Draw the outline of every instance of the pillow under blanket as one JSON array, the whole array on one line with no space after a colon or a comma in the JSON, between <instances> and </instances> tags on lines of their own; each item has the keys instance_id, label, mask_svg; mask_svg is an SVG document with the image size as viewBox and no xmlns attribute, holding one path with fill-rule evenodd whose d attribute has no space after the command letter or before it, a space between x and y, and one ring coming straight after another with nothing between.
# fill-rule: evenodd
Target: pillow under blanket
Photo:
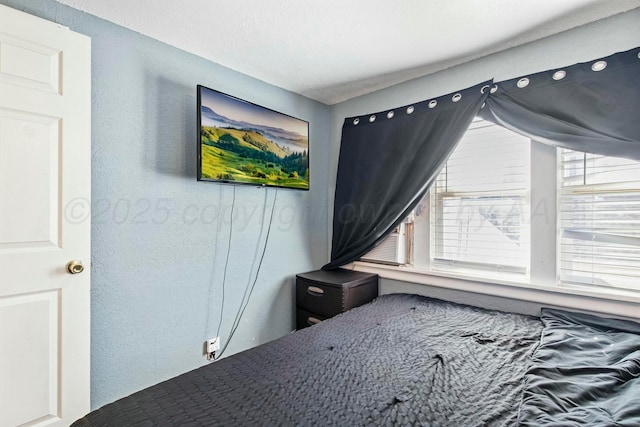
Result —
<instances>
[{"instance_id":1,"label":"pillow under blanket","mask_svg":"<svg viewBox=\"0 0 640 427\"><path fill-rule=\"evenodd\" d=\"M603 318L585 314L543 308L541 316L544 326L540 345L533 355L532 364L525 377L525 389L519 415L519 425L527 426L640 426L640 324L629 321Z\"/></svg>"}]
</instances>

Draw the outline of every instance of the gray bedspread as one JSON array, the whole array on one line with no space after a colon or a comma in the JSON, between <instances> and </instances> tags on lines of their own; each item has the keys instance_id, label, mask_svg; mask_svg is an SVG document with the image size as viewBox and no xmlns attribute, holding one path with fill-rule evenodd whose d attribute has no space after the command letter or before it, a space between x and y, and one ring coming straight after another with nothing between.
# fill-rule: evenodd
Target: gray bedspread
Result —
<instances>
[{"instance_id":1,"label":"gray bedspread","mask_svg":"<svg viewBox=\"0 0 640 427\"><path fill-rule=\"evenodd\" d=\"M621 320L607 319L585 314L543 309L541 319L545 325L540 346L536 352L525 379L526 388L520 413L520 425L528 426L640 426L640 324Z\"/></svg>"},{"instance_id":2,"label":"gray bedspread","mask_svg":"<svg viewBox=\"0 0 640 427\"><path fill-rule=\"evenodd\" d=\"M412 295L386 295L365 306L359 307L314 326L160 383L94 411L76 422L73 426L256 425L376 425L495 426L516 424L524 388L523 379L533 353L539 343L542 326L538 318L479 309Z\"/></svg>"}]
</instances>

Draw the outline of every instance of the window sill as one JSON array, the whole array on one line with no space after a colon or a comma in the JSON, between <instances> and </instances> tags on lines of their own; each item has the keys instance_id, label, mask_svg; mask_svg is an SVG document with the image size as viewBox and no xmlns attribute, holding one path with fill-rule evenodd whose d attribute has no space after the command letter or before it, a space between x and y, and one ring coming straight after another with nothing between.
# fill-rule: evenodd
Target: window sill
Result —
<instances>
[{"instance_id":1,"label":"window sill","mask_svg":"<svg viewBox=\"0 0 640 427\"><path fill-rule=\"evenodd\" d=\"M382 278L449 289L514 299L550 306L570 308L634 319L640 319L640 292L628 291L617 289L595 289L585 286L564 284L556 286L537 284L500 279L494 279L470 277L450 272L430 271L404 266L393 266L357 261L346 267L359 271L375 273Z\"/></svg>"}]
</instances>

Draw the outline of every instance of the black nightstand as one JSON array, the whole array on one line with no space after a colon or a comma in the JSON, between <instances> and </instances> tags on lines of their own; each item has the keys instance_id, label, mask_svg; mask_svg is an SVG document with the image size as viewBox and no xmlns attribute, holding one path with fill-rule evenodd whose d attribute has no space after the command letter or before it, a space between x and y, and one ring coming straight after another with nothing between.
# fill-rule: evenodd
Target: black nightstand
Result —
<instances>
[{"instance_id":1,"label":"black nightstand","mask_svg":"<svg viewBox=\"0 0 640 427\"><path fill-rule=\"evenodd\" d=\"M378 296L378 275L342 269L333 270L319 270L296 275L296 328L301 329L307 327L355 307L365 304Z\"/></svg>"}]
</instances>

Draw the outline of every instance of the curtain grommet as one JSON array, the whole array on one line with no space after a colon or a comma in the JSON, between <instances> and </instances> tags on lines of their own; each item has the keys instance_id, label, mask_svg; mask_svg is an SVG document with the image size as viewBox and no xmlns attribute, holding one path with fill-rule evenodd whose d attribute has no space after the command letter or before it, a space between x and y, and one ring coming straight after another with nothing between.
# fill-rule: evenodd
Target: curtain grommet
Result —
<instances>
[{"instance_id":1,"label":"curtain grommet","mask_svg":"<svg viewBox=\"0 0 640 427\"><path fill-rule=\"evenodd\" d=\"M438 103L437 100L430 100L428 104L428 108L432 109L436 107Z\"/></svg>"},{"instance_id":2,"label":"curtain grommet","mask_svg":"<svg viewBox=\"0 0 640 427\"><path fill-rule=\"evenodd\" d=\"M517 85L518 88L524 88L528 86L530 82L531 81L527 78L520 78L522 79L518 80Z\"/></svg>"},{"instance_id":3,"label":"curtain grommet","mask_svg":"<svg viewBox=\"0 0 640 427\"><path fill-rule=\"evenodd\" d=\"M414 110L414 106L409 106L408 108L407 106L406 112L407 114L411 114L413 113L415 109Z\"/></svg>"},{"instance_id":4,"label":"curtain grommet","mask_svg":"<svg viewBox=\"0 0 640 427\"><path fill-rule=\"evenodd\" d=\"M481 104L481 109L483 109L485 107L486 103L487 102L483 102L482 106Z\"/></svg>"},{"instance_id":5,"label":"curtain grommet","mask_svg":"<svg viewBox=\"0 0 640 427\"><path fill-rule=\"evenodd\" d=\"M360 121L360 120L361 119L357 118L353 120L353 125L358 125Z\"/></svg>"},{"instance_id":6,"label":"curtain grommet","mask_svg":"<svg viewBox=\"0 0 640 427\"><path fill-rule=\"evenodd\" d=\"M640 59L640 50L637 55L638 59Z\"/></svg>"},{"instance_id":7,"label":"curtain grommet","mask_svg":"<svg viewBox=\"0 0 640 427\"><path fill-rule=\"evenodd\" d=\"M371 115L369 118L369 122L374 122L376 120L376 116L375 115Z\"/></svg>"},{"instance_id":8,"label":"curtain grommet","mask_svg":"<svg viewBox=\"0 0 640 427\"><path fill-rule=\"evenodd\" d=\"M387 118L389 119L393 118L395 114L394 111L389 111L387 114Z\"/></svg>"},{"instance_id":9,"label":"curtain grommet","mask_svg":"<svg viewBox=\"0 0 640 427\"><path fill-rule=\"evenodd\" d=\"M485 85L480 89L482 90L480 90L482 94L486 93L486 90L490 89L490 86L489 85Z\"/></svg>"},{"instance_id":10,"label":"curtain grommet","mask_svg":"<svg viewBox=\"0 0 640 427\"><path fill-rule=\"evenodd\" d=\"M497 92L498 88L497 84L496 86L495 84L492 88L491 86L490 93L492 94L496 92Z\"/></svg>"},{"instance_id":11,"label":"curtain grommet","mask_svg":"<svg viewBox=\"0 0 640 427\"><path fill-rule=\"evenodd\" d=\"M604 70L607 66L607 62L602 60L594 63L591 67L592 71L597 72Z\"/></svg>"},{"instance_id":12,"label":"curtain grommet","mask_svg":"<svg viewBox=\"0 0 640 427\"><path fill-rule=\"evenodd\" d=\"M462 99L462 95L459 93L457 93L452 96L452 101L454 102L458 102Z\"/></svg>"},{"instance_id":13,"label":"curtain grommet","mask_svg":"<svg viewBox=\"0 0 640 427\"><path fill-rule=\"evenodd\" d=\"M552 76L553 80L557 80L555 81L561 80L566 77L566 71L562 70L557 70Z\"/></svg>"}]
</instances>

